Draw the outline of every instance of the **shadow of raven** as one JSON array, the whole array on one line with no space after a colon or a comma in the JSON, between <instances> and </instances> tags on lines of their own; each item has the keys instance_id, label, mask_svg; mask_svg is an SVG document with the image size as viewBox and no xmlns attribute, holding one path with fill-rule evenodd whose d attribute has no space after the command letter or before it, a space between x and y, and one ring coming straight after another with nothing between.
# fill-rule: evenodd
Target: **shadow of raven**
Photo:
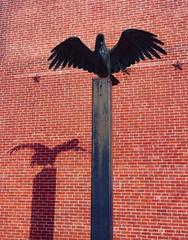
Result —
<instances>
[{"instance_id":1,"label":"shadow of raven","mask_svg":"<svg viewBox=\"0 0 188 240\"><path fill-rule=\"evenodd\" d=\"M67 151L71 150L78 151L85 151L85 149L81 147L78 146L79 142L79 140L77 139L73 139L71 140L66 142L62 144L58 145L53 148L50 148L42 144L38 143L21 144L15 147L8 152L11 154L12 154L17 151L22 149L29 148L34 150L35 152L33 156L32 157L31 166L38 165L45 166L49 164L52 166L54 165L57 155L61 153L63 151Z\"/></svg>"},{"instance_id":2,"label":"shadow of raven","mask_svg":"<svg viewBox=\"0 0 188 240\"><path fill-rule=\"evenodd\" d=\"M51 55L48 59L50 62L49 69L53 68L55 70L59 68L60 66L62 70L65 66L82 69L95 74L101 77L110 77L112 85L116 85L120 82L111 74L116 73L124 70L131 65L141 60L157 58L159 59L161 58L159 54L167 54L166 51L159 45L164 45L164 43L158 39L156 35L147 31L140 30L136 29L128 29L123 31L117 44L111 49L109 49L106 47L104 35L101 33L96 36L95 51L90 50L78 37L70 37L58 45L51 51Z\"/></svg>"}]
</instances>

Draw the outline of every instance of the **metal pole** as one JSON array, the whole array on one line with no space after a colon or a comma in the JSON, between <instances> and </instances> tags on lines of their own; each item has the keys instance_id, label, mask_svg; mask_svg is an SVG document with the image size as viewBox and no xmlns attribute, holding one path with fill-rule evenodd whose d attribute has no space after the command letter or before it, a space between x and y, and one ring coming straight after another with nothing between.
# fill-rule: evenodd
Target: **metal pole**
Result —
<instances>
[{"instance_id":1,"label":"metal pole","mask_svg":"<svg viewBox=\"0 0 188 240\"><path fill-rule=\"evenodd\" d=\"M92 122L93 120L92 133L92 144L93 149L92 154L92 193L91 216L91 240L112 240L113 231L112 216L112 173L111 134L111 82L109 78L99 78L97 79L93 79L93 115Z\"/></svg>"}]
</instances>

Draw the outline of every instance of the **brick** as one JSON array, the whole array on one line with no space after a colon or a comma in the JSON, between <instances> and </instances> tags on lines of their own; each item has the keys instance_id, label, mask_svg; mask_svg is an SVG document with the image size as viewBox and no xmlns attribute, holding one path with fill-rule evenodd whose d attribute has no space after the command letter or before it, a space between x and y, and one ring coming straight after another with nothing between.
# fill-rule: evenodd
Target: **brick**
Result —
<instances>
[{"instance_id":1,"label":"brick","mask_svg":"<svg viewBox=\"0 0 188 240\"><path fill-rule=\"evenodd\" d=\"M131 75L117 74L120 84L113 88L113 131L113 198L114 240L151 239L188 240L188 212L187 175L188 143L187 138L188 116L187 100L188 92L187 77L188 41L187 18L188 4L186 0L172 1L128 1L116 0L76 1L44 0L18 1L1 0L0 19L2 32L0 38L0 93L0 159L1 163L0 176L0 213L1 217L0 232L0 240L49 239L53 235L53 240L90 240L91 170L91 143L92 79L96 76L79 70L66 68L62 71L53 72L48 70L47 59L52 48L69 36L79 36L90 48L94 48L96 33L104 32L109 49L117 42L122 30L129 28L139 28L156 33L164 43L168 55L159 60L141 62L131 67ZM51 149L71 139L79 139L79 145L86 151L62 151L56 156L53 168L47 167L45 171L39 163L31 167L31 162L36 156L34 150L23 148L11 155L8 151L20 144L31 144L38 143ZM183 62L183 71L177 71L172 65L177 61ZM37 162L44 161L50 156L44 151L38 158ZM33 76L40 76L39 82L35 82Z\"/></svg>"}]
</instances>

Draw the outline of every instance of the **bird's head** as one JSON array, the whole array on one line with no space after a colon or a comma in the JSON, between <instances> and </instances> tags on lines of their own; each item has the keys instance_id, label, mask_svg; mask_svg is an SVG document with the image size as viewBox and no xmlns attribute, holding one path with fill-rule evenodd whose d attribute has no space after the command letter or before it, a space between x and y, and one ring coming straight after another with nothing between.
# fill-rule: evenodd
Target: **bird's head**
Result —
<instances>
[{"instance_id":1,"label":"bird's head","mask_svg":"<svg viewBox=\"0 0 188 240\"><path fill-rule=\"evenodd\" d=\"M105 43L105 39L103 34L101 33L99 33L96 38L96 42L95 49L97 49L104 45Z\"/></svg>"},{"instance_id":2,"label":"bird's head","mask_svg":"<svg viewBox=\"0 0 188 240\"><path fill-rule=\"evenodd\" d=\"M104 35L101 33L100 32L97 36L96 41L100 43L103 43L104 41Z\"/></svg>"}]
</instances>

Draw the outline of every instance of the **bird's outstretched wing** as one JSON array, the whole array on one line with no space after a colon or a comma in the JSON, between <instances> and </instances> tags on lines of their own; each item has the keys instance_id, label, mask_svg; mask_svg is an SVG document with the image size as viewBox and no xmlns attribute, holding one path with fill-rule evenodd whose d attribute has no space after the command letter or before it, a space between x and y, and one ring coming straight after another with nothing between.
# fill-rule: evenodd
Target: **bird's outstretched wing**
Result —
<instances>
[{"instance_id":1,"label":"bird's outstretched wing","mask_svg":"<svg viewBox=\"0 0 188 240\"><path fill-rule=\"evenodd\" d=\"M54 152L59 153L63 151L75 150L76 151L85 151L85 149L81 147L78 146L79 142L79 140L77 139L72 139L62 144L58 145L55 147L53 149Z\"/></svg>"},{"instance_id":2,"label":"bird's outstretched wing","mask_svg":"<svg viewBox=\"0 0 188 240\"><path fill-rule=\"evenodd\" d=\"M36 151L42 151L43 149L44 153L47 149L48 150L50 149L44 145L43 145L39 143L30 143L26 144L22 144L18 145L10 150L9 153L12 154L17 151L23 149L28 148L32 149Z\"/></svg>"},{"instance_id":3,"label":"bird's outstretched wing","mask_svg":"<svg viewBox=\"0 0 188 240\"><path fill-rule=\"evenodd\" d=\"M54 68L54 71L55 70L61 66L61 68L63 68L67 65L69 67L73 66L73 68L77 68L87 70L85 71L96 73L94 74L99 74L104 71L102 68L101 60L98 58L95 52L90 50L78 37L70 37L55 47L51 52L52 53L48 60L51 61L49 68L49 69Z\"/></svg>"},{"instance_id":4,"label":"bird's outstretched wing","mask_svg":"<svg viewBox=\"0 0 188 240\"><path fill-rule=\"evenodd\" d=\"M153 59L153 57L160 58L160 57L159 53L166 54L165 50L160 47L159 45L164 45L164 43L157 39L157 36L149 32L141 30L133 29L129 29L124 31L123 31L119 40L115 46L110 50L111 69L111 73L118 72L141 60L145 60L145 58Z\"/></svg>"}]
</instances>

